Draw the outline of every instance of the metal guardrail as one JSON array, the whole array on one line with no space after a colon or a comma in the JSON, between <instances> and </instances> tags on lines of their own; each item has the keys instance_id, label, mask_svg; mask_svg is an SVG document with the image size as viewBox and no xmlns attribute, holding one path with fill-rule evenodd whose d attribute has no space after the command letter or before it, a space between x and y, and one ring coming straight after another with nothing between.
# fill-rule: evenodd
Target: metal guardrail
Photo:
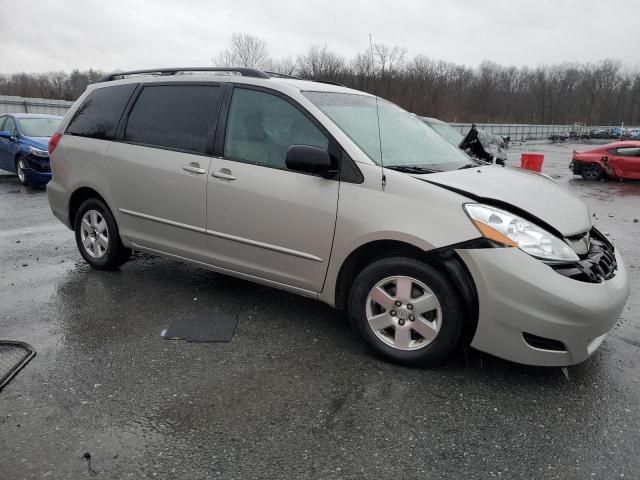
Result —
<instances>
[{"instance_id":1,"label":"metal guardrail","mask_svg":"<svg viewBox=\"0 0 640 480\"><path fill-rule=\"evenodd\" d=\"M546 139L553 134L575 131L579 134L584 134L588 133L591 127L580 125L546 125L524 124L483 124L477 123L476 127L494 134L502 136L507 136L516 141L540 139ZM462 133L466 133L471 127L472 123L453 123L452 125Z\"/></svg>"},{"instance_id":2,"label":"metal guardrail","mask_svg":"<svg viewBox=\"0 0 640 480\"><path fill-rule=\"evenodd\" d=\"M618 127L614 125L604 126L590 126L579 124L557 125L517 124L488 124L475 123L476 127L494 134L506 137L507 136L516 141L542 139L548 139L551 135L566 132L575 132L579 135L588 134L591 130L600 128L607 129ZM467 134L473 123L450 123L453 127L459 130L463 134ZM624 127L628 129L635 127L628 126Z\"/></svg>"},{"instance_id":3,"label":"metal guardrail","mask_svg":"<svg viewBox=\"0 0 640 480\"><path fill-rule=\"evenodd\" d=\"M0 114L7 113L35 113L57 115L64 115L73 104L71 101L36 98L31 98L16 96L10 96L0 95Z\"/></svg>"}]
</instances>

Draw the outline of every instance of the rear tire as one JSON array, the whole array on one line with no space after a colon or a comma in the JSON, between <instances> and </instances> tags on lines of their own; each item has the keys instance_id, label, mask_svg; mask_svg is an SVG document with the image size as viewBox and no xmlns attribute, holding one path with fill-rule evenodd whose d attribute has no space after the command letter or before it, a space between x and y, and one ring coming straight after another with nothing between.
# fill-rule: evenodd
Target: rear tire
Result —
<instances>
[{"instance_id":1,"label":"rear tire","mask_svg":"<svg viewBox=\"0 0 640 480\"><path fill-rule=\"evenodd\" d=\"M463 324L462 306L456 292L444 275L429 265L415 259L404 257L391 257L376 261L365 268L356 278L351 289L348 305L350 318L354 327L375 354L386 360L406 366L429 366L440 362L452 351L460 340Z\"/></svg>"},{"instance_id":2,"label":"rear tire","mask_svg":"<svg viewBox=\"0 0 640 480\"><path fill-rule=\"evenodd\" d=\"M18 156L15 163L16 171L19 183L24 186L28 186L29 183L23 170L27 167L26 161L23 156Z\"/></svg>"},{"instance_id":3,"label":"rear tire","mask_svg":"<svg viewBox=\"0 0 640 480\"><path fill-rule=\"evenodd\" d=\"M604 170L600 164L595 162L593 163L588 163L583 166L580 174L584 180L590 180L595 181L599 180L604 177Z\"/></svg>"},{"instance_id":4,"label":"rear tire","mask_svg":"<svg viewBox=\"0 0 640 480\"><path fill-rule=\"evenodd\" d=\"M96 198L91 198L84 201L76 212L74 226L76 241L79 251L87 263L96 269L109 270L116 269L127 261L131 254L131 250L123 246L115 220L111 212L104 202Z\"/></svg>"}]
</instances>

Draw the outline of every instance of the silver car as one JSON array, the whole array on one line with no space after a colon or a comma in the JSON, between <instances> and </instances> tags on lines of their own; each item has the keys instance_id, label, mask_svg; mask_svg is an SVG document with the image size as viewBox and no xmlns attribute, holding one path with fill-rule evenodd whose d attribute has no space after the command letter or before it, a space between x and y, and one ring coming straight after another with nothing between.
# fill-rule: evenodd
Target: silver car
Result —
<instances>
[{"instance_id":1,"label":"silver car","mask_svg":"<svg viewBox=\"0 0 640 480\"><path fill-rule=\"evenodd\" d=\"M242 69L176 69L117 73L91 85L66 115L51 142L53 180L47 186L52 213L75 232L78 249L88 264L99 269L116 269L136 250L163 256L307 296L348 311L354 327L376 354L404 365L430 365L445 358L460 341L499 357L525 364L563 366L585 361L598 347L615 324L629 294L629 279L619 251L593 225L587 207L544 176L489 165L480 166L411 114L380 98L333 84L271 76L258 70Z\"/></svg>"}]
</instances>

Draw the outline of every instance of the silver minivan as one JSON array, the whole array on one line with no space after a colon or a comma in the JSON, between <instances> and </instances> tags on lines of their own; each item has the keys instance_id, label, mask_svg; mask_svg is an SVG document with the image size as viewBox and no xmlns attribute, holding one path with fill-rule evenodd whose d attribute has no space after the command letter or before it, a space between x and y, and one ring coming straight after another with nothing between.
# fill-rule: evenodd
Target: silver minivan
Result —
<instances>
[{"instance_id":1,"label":"silver minivan","mask_svg":"<svg viewBox=\"0 0 640 480\"><path fill-rule=\"evenodd\" d=\"M47 189L53 214L74 231L80 253L90 265L101 270L118 268L134 250L156 254L317 299L348 312L354 327L375 353L404 365L430 365L444 358L460 342L508 360L532 365L565 366L583 361L597 349L620 315L629 293L629 279L620 253L594 225L586 206L543 175L490 165L480 166L413 115L380 98L334 84L286 78L251 69L190 68L116 73L89 87L68 112L50 143L53 178Z\"/></svg>"}]
</instances>

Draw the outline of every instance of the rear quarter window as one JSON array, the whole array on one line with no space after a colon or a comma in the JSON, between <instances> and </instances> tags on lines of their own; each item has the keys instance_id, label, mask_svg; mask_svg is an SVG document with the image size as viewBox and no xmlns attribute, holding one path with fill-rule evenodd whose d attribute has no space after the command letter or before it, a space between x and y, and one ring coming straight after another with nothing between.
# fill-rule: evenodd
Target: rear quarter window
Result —
<instances>
[{"instance_id":1,"label":"rear quarter window","mask_svg":"<svg viewBox=\"0 0 640 480\"><path fill-rule=\"evenodd\" d=\"M79 108L70 122L66 130L67 134L99 139L110 140L114 138L116 128L126 105L138 84L127 84L115 86L99 88L90 93Z\"/></svg>"}]
</instances>

